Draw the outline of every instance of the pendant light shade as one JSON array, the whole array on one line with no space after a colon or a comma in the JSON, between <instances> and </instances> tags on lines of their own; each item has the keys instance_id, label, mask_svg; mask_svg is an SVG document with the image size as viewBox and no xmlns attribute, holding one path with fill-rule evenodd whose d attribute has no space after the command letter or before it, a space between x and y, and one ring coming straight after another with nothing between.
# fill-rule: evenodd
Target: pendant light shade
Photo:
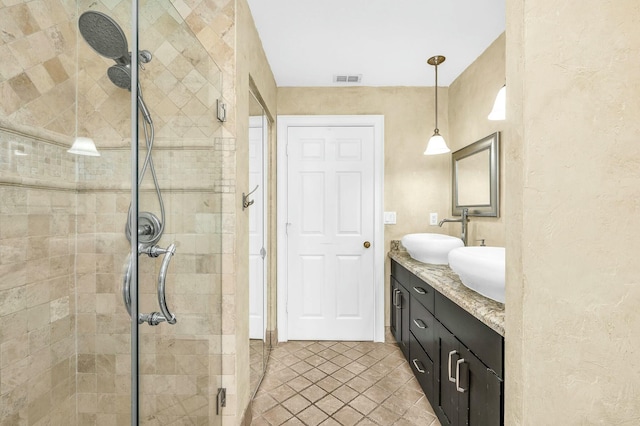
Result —
<instances>
[{"instance_id":1,"label":"pendant light shade","mask_svg":"<svg viewBox=\"0 0 640 426\"><path fill-rule=\"evenodd\" d=\"M76 137L72 146L67 152L72 154L88 156L101 156L97 149L94 142L91 138L83 137Z\"/></svg>"},{"instance_id":2,"label":"pendant light shade","mask_svg":"<svg viewBox=\"0 0 640 426\"><path fill-rule=\"evenodd\" d=\"M505 120L506 116L506 85L504 85L499 91L496 97L492 110L488 116L488 119L496 121L501 120Z\"/></svg>"},{"instance_id":3,"label":"pendant light shade","mask_svg":"<svg viewBox=\"0 0 640 426\"><path fill-rule=\"evenodd\" d=\"M438 65L445 61L446 57L437 55L428 59L428 64L435 67L435 127L433 136L429 140L426 148L423 155L436 155L451 152L443 137L439 134L438 123Z\"/></svg>"},{"instance_id":4,"label":"pendant light shade","mask_svg":"<svg viewBox=\"0 0 640 426\"><path fill-rule=\"evenodd\" d=\"M424 151L424 155L435 155L450 152L450 150L445 141L443 137L438 133L434 133L434 135L429 139L426 150Z\"/></svg>"}]
</instances>

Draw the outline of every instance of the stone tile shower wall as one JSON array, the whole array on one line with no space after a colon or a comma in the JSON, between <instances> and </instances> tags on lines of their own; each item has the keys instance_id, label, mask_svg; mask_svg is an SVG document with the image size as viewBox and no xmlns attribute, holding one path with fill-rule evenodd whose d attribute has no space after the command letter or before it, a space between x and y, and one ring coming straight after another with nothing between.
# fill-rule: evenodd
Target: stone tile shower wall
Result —
<instances>
[{"instance_id":1,"label":"stone tile shower wall","mask_svg":"<svg viewBox=\"0 0 640 426\"><path fill-rule=\"evenodd\" d=\"M121 278L129 246L123 232L129 201L129 92L114 86L105 75L110 62L94 53L80 37L76 63L77 11L96 9L106 12L121 24L128 36L129 2L37 0L0 3L0 91L0 319L0 424L128 424L129 415L129 319L121 301ZM141 4L140 48L150 50L155 57L140 73L146 103L150 107L157 132L154 157L167 211L167 229L160 245L177 244L177 253L171 263L167 283L168 303L178 317L177 325L141 329L141 418L143 425L179 421L215 425L215 393L221 385L221 358L228 358L224 383L229 390L232 404L234 391L233 345L222 355L221 282L227 282L225 293L233 295L235 161L233 71L233 0L176 2L150 0ZM140 258L141 311L157 311L155 285L160 259ZM76 134L93 137L102 157L75 157L65 153ZM140 208L159 214L148 175L140 192ZM215 118L215 100L225 97L231 118L222 128ZM225 321L226 343L233 342L234 322Z\"/></svg>"},{"instance_id":2,"label":"stone tile shower wall","mask_svg":"<svg viewBox=\"0 0 640 426\"><path fill-rule=\"evenodd\" d=\"M18 133L0 130L0 277L0 424L43 424L50 421L54 424L75 424L75 284L74 275L75 231L75 193L73 160L66 153L66 148L47 141Z\"/></svg>"},{"instance_id":3,"label":"stone tile shower wall","mask_svg":"<svg viewBox=\"0 0 640 426\"><path fill-rule=\"evenodd\" d=\"M0 91L2 98L0 105L0 124L14 129L16 125L23 125L33 129L42 129L38 133L42 134L44 130L67 136L75 135L76 37L75 18L76 2L71 0L40 0L38 1L3 1L0 5Z\"/></svg>"},{"instance_id":4,"label":"stone tile shower wall","mask_svg":"<svg viewBox=\"0 0 640 426\"><path fill-rule=\"evenodd\" d=\"M76 203L74 158L65 152L75 131L76 37L74 25L76 1L45 0L41 1L0 3L0 175L0 425L76 424L75 282L74 278Z\"/></svg>"}]
</instances>

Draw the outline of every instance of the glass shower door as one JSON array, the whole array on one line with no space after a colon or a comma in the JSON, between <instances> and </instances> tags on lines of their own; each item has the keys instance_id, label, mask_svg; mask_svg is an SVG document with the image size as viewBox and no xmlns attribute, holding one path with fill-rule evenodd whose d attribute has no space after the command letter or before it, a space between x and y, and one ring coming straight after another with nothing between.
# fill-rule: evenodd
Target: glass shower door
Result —
<instances>
[{"instance_id":1,"label":"glass shower door","mask_svg":"<svg viewBox=\"0 0 640 426\"><path fill-rule=\"evenodd\" d=\"M95 282L86 307L82 302L84 290L79 289L78 424L222 424L216 401L221 375L221 193L215 190L222 165L222 152L214 146L221 129L215 117L216 102L221 96L222 74L196 36L185 15L191 14L186 5L178 11L170 0L115 2L80 0L77 23L85 43L79 43L78 132L90 134L101 149L101 160L86 163L82 176L88 210L95 206L97 212L94 232Z\"/></svg>"},{"instance_id":2,"label":"glass shower door","mask_svg":"<svg viewBox=\"0 0 640 426\"><path fill-rule=\"evenodd\" d=\"M221 195L216 184L222 165L221 151L216 149L215 142L221 130L220 124L216 119L217 100L221 98L222 73L195 34L199 30L191 14L207 18L206 14L216 12L201 5L196 13L185 4L178 10L170 0L145 0L140 2L138 27L139 49L151 52L152 59L139 70L140 99L145 101L150 117L138 113L139 128L140 170L144 170L144 157L149 145L153 146L154 175L149 162L148 171L139 188L139 218L144 217L145 212L165 212L162 237L156 243L162 250L169 248L176 253L168 261L167 254L155 257L144 254L139 257L139 305L141 313L160 312L162 316L175 315L175 321L164 321L155 326L141 325L139 329L139 418L141 424L196 424L219 425L222 419L217 406L217 394L221 384Z\"/></svg>"}]
</instances>

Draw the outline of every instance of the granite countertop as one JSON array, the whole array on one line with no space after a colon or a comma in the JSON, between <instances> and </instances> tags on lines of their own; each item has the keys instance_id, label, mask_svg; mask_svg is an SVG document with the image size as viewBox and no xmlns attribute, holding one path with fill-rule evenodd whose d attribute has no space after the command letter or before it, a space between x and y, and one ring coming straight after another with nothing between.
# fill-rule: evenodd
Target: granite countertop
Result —
<instances>
[{"instance_id":1,"label":"granite countertop","mask_svg":"<svg viewBox=\"0 0 640 426\"><path fill-rule=\"evenodd\" d=\"M421 263L411 258L398 242L392 241L391 251L387 255L408 270L431 285L436 290L464 309L500 335L504 337L504 304L492 300L464 286L457 274L452 271L448 265L438 265Z\"/></svg>"}]
</instances>

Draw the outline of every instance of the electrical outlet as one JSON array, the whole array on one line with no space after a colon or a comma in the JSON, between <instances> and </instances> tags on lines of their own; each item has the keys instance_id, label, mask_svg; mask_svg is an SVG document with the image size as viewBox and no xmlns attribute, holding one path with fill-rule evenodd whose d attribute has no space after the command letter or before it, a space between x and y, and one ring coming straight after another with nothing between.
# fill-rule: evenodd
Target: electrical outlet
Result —
<instances>
[{"instance_id":1,"label":"electrical outlet","mask_svg":"<svg viewBox=\"0 0 640 426\"><path fill-rule=\"evenodd\" d=\"M430 213L430 225L437 225L438 223L438 214L436 213Z\"/></svg>"}]
</instances>

